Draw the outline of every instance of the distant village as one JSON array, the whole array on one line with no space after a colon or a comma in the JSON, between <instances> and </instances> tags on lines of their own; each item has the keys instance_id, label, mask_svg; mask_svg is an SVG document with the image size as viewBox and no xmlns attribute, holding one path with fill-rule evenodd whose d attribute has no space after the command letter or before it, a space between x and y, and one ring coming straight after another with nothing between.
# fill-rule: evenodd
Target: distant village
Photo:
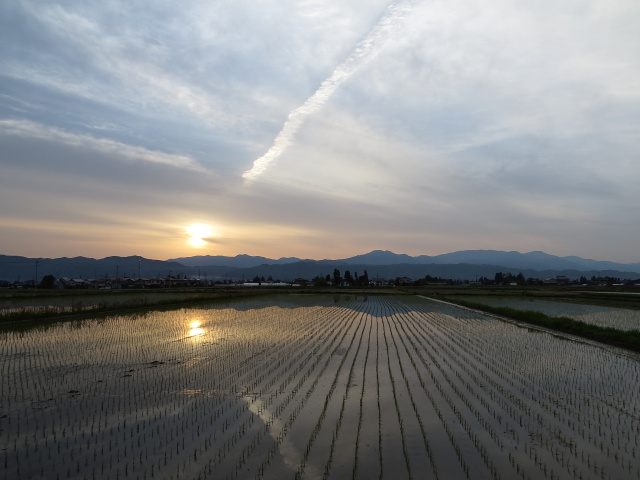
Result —
<instances>
[{"instance_id":1,"label":"distant village","mask_svg":"<svg viewBox=\"0 0 640 480\"><path fill-rule=\"evenodd\" d=\"M45 275L38 283L34 280L12 281L0 280L0 288L15 289L73 289L96 290L188 288L201 287L333 287L383 287L406 286L489 286L494 285L513 286L538 285L610 286L640 286L640 279L626 280L608 276L572 279L561 275L545 279L527 278L520 274L498 272L492 279L482 277L471 280L455 280L429 276L418 279L406 277L398 277L391 279L374 277L370 279L366 271L361 277L353 276L346 270L342 276L336 269L332 275L318 276L312 279L297 278L290 281L284 281L270 277L257 276L251 279L229 280L211 279L182 275L153 278L110 277L95 279L72 278L64 277L57 278L51 275Z\"/></svg>"}]
</instances>

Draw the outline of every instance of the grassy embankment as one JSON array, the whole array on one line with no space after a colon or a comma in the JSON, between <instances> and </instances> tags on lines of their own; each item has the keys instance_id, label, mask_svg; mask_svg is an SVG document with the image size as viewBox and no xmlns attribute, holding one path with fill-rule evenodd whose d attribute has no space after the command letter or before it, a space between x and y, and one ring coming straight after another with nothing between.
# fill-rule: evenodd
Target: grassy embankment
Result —
<instances>
[{"instance_id":1,"label":"grassy embankment","mask_svg":"<svg viewBox=\"0 0 640 480\"><path fill-rule=\"evenodd\" d=\"M400 293L389 289L367 288L360 289L330 288L311 288L297 287L293 289L286 287L215 287L203 288L120 290L107 291L87 290L38 290L20 291L8 290L0 291L0 301L14 301L18 305L3 312L0 307L0 325L8 325L23 322L58 320L89 315L111 314L117 312L140 311L162 308L171 308L214 301L252 297L273 294L291 293L306 294L326 294L367 295ZM48 305L43 305L45 299L50 301Z\"/></svg>"},{"instance_id":2,"label":"grassy embankment","mask_svg":"<svg viewBox=\"0 0 640 480\"><path fill-rule=\"evenodd\" d=\"M232 288L163 290L138 290L134 292L117 292L124 297L114 301L112 292L104 292L104 300L88 303L82 299L87 296L96 296L96 291L53 292L49 291L11 293L5 292L0 298L35 298L50 297L54 298L66 297L70 299L71 308L53 305L43 306L25 306L10 312L0 314L0 322L5 324L26 321L72 318L78 316L151 309L156 308L173 308L183 305L277 293L284 293L291 290L279 288L264 288L230 287ZM581 337L640 352L640 330L624 331L596 326L565 317L550 316L536 311L522 310L506 307L496 307L476 302L470 302L456 298L456 293L471 293L467 288L459 292L445 288L430 292L425 289L384 289L370 288L358 289L303 288L294 290L296 293L383 294L420 294L446 300L459 305ZM517 295L540 297L551 297L577 303L589 303L627 308L638 308L638 298L620 296L591 294L587 300L585 295L559 290L550 291L546 289L540 292L534 290L518 292ZM474 294L506 294L505 290L496 291L480 289Z\"/></svg>"},{"instance_id":3,"label":"grassy embankment","mask_svg":"<svg viewBox=\"0 0 640 480\"><path fill-rule=\"evenodd\" d=\"M537 311L516 309L508 307L497 307L475 302L471 302L458 299L452 296L440 296L436 297L465 307L490 313L557 331L623 348L640 352L640 330L625 331L607 327L602 327L585 323L568 317L560 316L550 316Z\"/></svg>"},{"instance_id":4,"label":"grassy embankment","mask_svg":"<svg viewBox=\"0 0 640 480\"><path fill-rule=\"evenodd\" d=\"M70 292L34 291L0 295L0 299L11 299L25 304L14 308L10 311L0 312L0 324L11 324L24 322L71 318L80 316L152 309L153 308L172 308L182 305L187 305L219 300L232 299L274 293L274 289L217 288L209 289L144 290L108 292L98 293L94 291L74 291ZM51 299L51 305L29 305L29 299ZM93 297L90 302L86 297Z\"/></svg>"}]
</instances>

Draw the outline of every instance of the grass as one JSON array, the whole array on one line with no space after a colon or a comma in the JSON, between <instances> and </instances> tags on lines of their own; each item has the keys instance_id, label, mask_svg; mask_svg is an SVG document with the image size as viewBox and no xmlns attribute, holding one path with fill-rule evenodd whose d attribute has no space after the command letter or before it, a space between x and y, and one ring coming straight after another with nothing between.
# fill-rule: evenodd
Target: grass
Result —
<instances>
[{"instance_id":1,"label":"grass","mask_svg":"<svg viewBox=\"0 0 640 480\"><path fill-rule=\"evenodd\" d=\"M273 289L253 289L240 288L236 289L225 289L190 291L175 291L169 290L163 291L132 292L124 295L130 297L116 300L105 293L104 301L92 302L83 302L83 296L95 296L97 292L87 291L84 295L76 293L69 295L71 307L51 305L47 306L32 306L26 305L9 312L0 313L0 324L12 324L24 322L71 318L78 316L136 310L142 310L160 307L171 307L185 304L189 304L274 293ZM51 295L48 291L37 295L32 292L30 297L16 297L20 298L35 298L49 297L60 299L60 295ZM167 298L150 299L147 295L154 295L159 293L167 294ZM176 298L175 294L184 294L184 298Z\"/></svg>"},{"instance_id":2,"label":"grass","mask_svg":"<svg viewBox=\"0 0 640 480\"><path fill-rule=\"evenodd\" d=\"M231 287L222 287L128 290L103 291L93 290L37 290L19 291L0 288L0 300L16 300L24 305L9 312L0 312L0 327L11 326L21 323L45 322L53 319L60 320L75 318L90 315L110 314L116 312L141 311L156 308L168 308L211 301L259 296L277 293L318 294L333 293L343 295L364 295L403 293L387 289L365 288L361 289L355 288L312 288L254 287ZM33 299L50 298L54 305L44 306L31 305ZM85 297L101 297L101 301L87 301ZM61 299L70 302L64 306L57 306Z\"/></svg>"},{"instance_id":3,"label":"grass","mask_svg":"<svg viewBox=\"0 0 640 480\"><path fill-rule=\"evenodd\" d=\"M625 331L607 327L601 327L562 316L551 316L540 312L529 310L523 310L507 307L497 307L475 302L464 301L456 298L439 296L437 297L465 307L490 313L557 331L635 351L640 352L640 330Z\"/></svg>"}]
</instances>

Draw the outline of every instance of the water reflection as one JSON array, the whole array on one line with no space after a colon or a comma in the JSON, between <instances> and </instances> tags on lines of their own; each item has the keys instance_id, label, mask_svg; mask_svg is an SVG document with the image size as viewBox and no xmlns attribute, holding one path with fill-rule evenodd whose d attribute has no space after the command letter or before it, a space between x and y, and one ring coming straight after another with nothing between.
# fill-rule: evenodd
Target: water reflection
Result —
<instances>
[{"instance_id":1,"label":"water reflection","mask_svg":"<svg viewBox=\"0 0 640 480\"><path fill-rule=\"evenodd\" d=\"M269 425L268 433L279 445L279 452L286 467L293 472L297 471L302 462L302 456L300 448L289 437L283 436L286 432L285 424L279 419L272 412L268 410L262 399L258 398L243 397L243 400L247 402L248 408L252 413L260 418L264 423ZM305 477L313 480L322 479L323 475L316 467L309 463L305 464Z\"/></svg>"},{"instance_id":2,"label":"water reflection","mask_svg":"<svg viewBox=\"0 0 640 480\"><path fill-rule=\"evenodd\" d=\"M187 337L197 337L202 335L205 333L205 329L201 327L202 323L200 319L192 319L189 324L189 328L188 332Z\"/></svg>"}]
</instances>

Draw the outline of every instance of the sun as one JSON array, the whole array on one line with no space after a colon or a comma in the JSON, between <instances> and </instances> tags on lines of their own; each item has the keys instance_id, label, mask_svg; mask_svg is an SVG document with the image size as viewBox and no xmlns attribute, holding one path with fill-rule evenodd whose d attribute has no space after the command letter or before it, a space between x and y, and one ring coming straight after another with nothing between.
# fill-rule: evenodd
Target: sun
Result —
<instances>
[{"instance_id":1,"label":"sun","mask_svg":"<svg viewBox=\"0 0 640 480\"><path fill-rule=\"evenodd\" d=\"M207 244L207 238L211 237L213 234L212 228L209 225L197 223L198 224L193 224L187 227L187 233L189 237L188 242L191 246L197 247L201 247Z\"/></svg>"}]
</instances>

